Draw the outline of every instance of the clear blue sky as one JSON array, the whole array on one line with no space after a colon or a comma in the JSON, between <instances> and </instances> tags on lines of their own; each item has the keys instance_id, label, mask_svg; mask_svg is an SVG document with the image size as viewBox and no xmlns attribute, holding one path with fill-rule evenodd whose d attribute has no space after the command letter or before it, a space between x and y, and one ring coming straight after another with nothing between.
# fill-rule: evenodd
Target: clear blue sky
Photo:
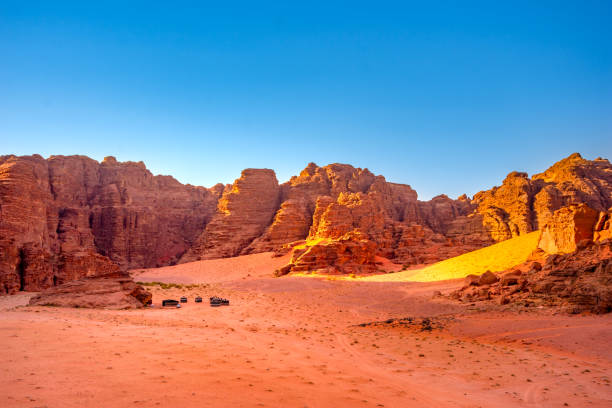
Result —
<instances>
[{"instance_id":1,"label":"clear blue sky","mask_svg":"<svg viewBox=\"0 0 612 408\"><path fill-rule=\"evenodd\" d=\"M85 154L99 160L110 154L121 160L143 160L155 174L171 174L181 181L206 186L233 181L244 167L272 167L283 182L313 161L320 165L339 161L367 168L391 181L411 184L424 200L442 192L454 197L494 186L512 169L534 173L577 150L588 158L612 157L612 1L552 1L284 2L135 2L125 1L31 2L0 1L0 154Z\"/></svg>"}]
</instances>

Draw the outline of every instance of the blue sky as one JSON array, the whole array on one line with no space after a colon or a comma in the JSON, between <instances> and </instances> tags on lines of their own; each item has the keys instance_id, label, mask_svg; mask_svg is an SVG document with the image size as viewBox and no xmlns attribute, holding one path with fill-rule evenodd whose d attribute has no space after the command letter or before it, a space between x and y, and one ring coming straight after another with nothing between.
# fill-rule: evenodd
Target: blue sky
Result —
<instances>
[{"instance_id":1,"label":"blue sky","mask_svg":"<svg viewBox=\"0 0 612 408\"><path fill-rule=\"evenodd\" d=\"M274 168L281 183L313 161L320 165L339 161L367 168L391 181L410 184L423 200L444 192L452 197L496 186L512 169L536 173L576 150L588 158L612 157L612 1L566 1L298 2L59 2L0 2L0 154L86 154L98 160L109 154L121 160L143 161L155 174L171 174L184 183L210 186L218 182L231 183L244 167Z\"/></svg>"}]
</instances>

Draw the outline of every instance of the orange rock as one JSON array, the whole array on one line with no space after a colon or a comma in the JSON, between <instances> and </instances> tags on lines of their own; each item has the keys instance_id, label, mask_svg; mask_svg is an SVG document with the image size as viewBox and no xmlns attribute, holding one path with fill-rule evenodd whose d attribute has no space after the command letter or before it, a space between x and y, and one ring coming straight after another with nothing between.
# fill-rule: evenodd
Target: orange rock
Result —
<instances>
[{"instance_id":1,"label":"orange rock","mask_svg":"<svg viewBox=\"0 0 612 408\"><path fill-rule=\"evenodd\" d=\"M18 157L12 156L0 156L0 293L10 293L20 290L39 290L55 284L95 273L104 273L118 267L155 267L173 262L188 249L212 216L217 199L213 192L201 187L185 186L168 176L153 176L141 163L121 163L110 157L100 163L84 156L53 156L45 160L40 155Z\"/></svg>"},{"instance_id":2,"label":"orange rock","mask_svg":"<svg viewBox=\"0 0 612 408\"><path fill-rule=\"evenodd\" d=\"M578 154L574 154L529 179L525 173L511 172L500 186L475 194L473 201L464 195L455 200L443 195L428 201L418 201L417 194L410 186L387 182L385 178L346 164L332 164L320 167L311 162L298 176L279 186L272 170L247 169L233 185L218 184L210 189L181 184L169 176L153 176L141 162L120 162L109 156L101 163L83 156L53 156L46 160L39 156L0 156L0 293L40 288L90 273L89 264L106 271L96 254L123 268L151 267L192 260L231 256L272 250L281 253L302 240L332 242L352 232L366 238L352 242L374 242L376 254L406 265L431 263L550 225L552 237L563 229L562 223L554 225L555 211L582 203L599 212L606 212L612 205L612 165L605 159L585 160ZM604 240L611 236L609 219L600 215L595 224L595 240ZM569 248L570 244L550 238L544 244ZM581 235L588 222L575 218Z\"/></svg>"},{"instance_id":3,"label":"orange rock","mask_svg":"<svg viewBox=\"0 0 612 408\"><path fill-rule=\"evenodd\" d=\"M554 212L552 219L544 226L538 247L550 254L561 253L570 253L575 251L579 243L583 240L592 241L595 228L599 215L598 212L590 208L585 204L580 204L582 205L565 207Z\"/></svg>"},{"instance_id":4,"label":"orange rock","mask_svg":"<svg viewBox=\"0 0 612 408\"><path fill-rule=\"evenodd\" d=\"M612 239L612 218L611 216L612 212L612 208L607 212L600 212L599 217L594 229L595 229L593 241L600 242L608 239Z\"/></svg>"},{"instance_id":5,"label":"orange rock","mask_svg":"<svg viewBox=\"0 0 612 408\"><path fill-rule=\"evenodd\" d=\"M307 236L312 220L312 215L305 200L295 199L289 199L283 202L276 214L272 223L261 236L257 237L246 249L242 251L243 254L263 252L277 250L287 243L298 241L303 239Z\"/></svg>"},{"instance_id":6,"label":"orange rock","mask_svg":"<svg viewBox=\"0 0 612 408\"><path fill-rule=\"evenodd\" d=\"M482 286L483 285L490 285L499 281L499 278L495 274L490 271L487 271L479 277L478 284Z\"/></svg>"},{"instance_id":7,"label":"orange rock","mask_svg":"<svg viewBox=\"0 0 612 408\"><path fill-rule=\"evenodd\" d=\"M47 289L30 300L29 305L42 306L80 307L89 308L124 309L141 308L151 303L152 295L140 285L136 284L128 274L112 273L101 276L80 279Z\"/></svg>"},{"instance_id":8,"label":"orange rock","mask_svg":"<svg viewBox=\"0 0 612 408\"><path fill-rule=\"evenodd\" d=\"M376 270L376 244L367 238L364 234L357 232L350 232L336 239L327 239L321 240L303 249L294 250L290 265L286 267L285 271L298 272L310 272L321 271L329 273L372 272Z\"/></svg>"},{"instance_id":9,"label":"orange rock","mask_svg":"<svg viewBox=\"0 0 612 408\"><path fill-rule=\"evenodd\" d=\"M262 235L271 222L280 205L280 189L274 171L267 169L246 169L242 173L240 178L236 179L230 190L225 191L218 203L216 214L186 254L181 258L180 262L186 262L203 259L211 259L223 257L231 257L249 252L248 246L256 238Z\"/></svg>"}]
</instances>

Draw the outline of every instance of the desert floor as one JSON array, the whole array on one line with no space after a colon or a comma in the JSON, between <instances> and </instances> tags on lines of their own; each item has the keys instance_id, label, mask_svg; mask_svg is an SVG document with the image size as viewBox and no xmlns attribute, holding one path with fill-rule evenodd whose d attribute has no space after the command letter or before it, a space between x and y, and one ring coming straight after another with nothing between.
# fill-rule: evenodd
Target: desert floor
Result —
<instances>
[{"instance_id":1,"label":"desert floor","mask_svg":"<svg viewBox=\"0 0 612 408\"><path fill-rule=\"evenodd\" d=\"M523 312L458 304L432 297L433 290L449 291L461 285L461 281L419 283L347 281L294 277L273 278L270 273L288 260L261 254L226 260L207 261L136 272L136 280L197 284L191 287L164 289L153 285L154 308L120 311L25 306L31 293L0 297L0 407L453 407L612 407L612 316L569 316L542 309ZM231 306L214 308L193 302L195 295L229 297ZM180 309L158 307L162 299L187 295L190 301ZM432 318L432 330L423 330L422 317ZM414 317L412 324L387 320Z\"/></svg>"}]
</instances>

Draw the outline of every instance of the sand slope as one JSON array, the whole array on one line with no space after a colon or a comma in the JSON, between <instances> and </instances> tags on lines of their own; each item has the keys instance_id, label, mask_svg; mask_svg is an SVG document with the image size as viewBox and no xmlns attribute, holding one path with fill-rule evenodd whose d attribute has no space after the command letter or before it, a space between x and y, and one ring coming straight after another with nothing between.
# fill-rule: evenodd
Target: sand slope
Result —
<instances>
[{"instance_id":1,"label":"sand slope","mask_svg":"<svg viewBox=\"0 0 612 408\"><path fill-rule=\"evenodd\" d=\"M361 278L365 281L400 281L427 282L461 278L471 274L479 275L488 270L495 272L506 270L526 261L529 256L537 247L541 233L540 231L535 231L474 251L427 266L423 268L405 271L384 275L379 275Z\"/></svg>"},{"instance_id":2,"label":"sand slope","mask_svg":"<svg viewBox=\"0 0 612 408\"><path fill-rule=\"evenodd\" d=\"M247 279L267 277L271 277L275 270L287 264L290 259L290 255L279 257L273 257L273 252L267 252L228 258L196 261L172 266L148 269L139 269L130 271L136 281L145 282L156 282L191 284L200 283L215 283L241 279Z\"/></svg>"}]
</instances>

